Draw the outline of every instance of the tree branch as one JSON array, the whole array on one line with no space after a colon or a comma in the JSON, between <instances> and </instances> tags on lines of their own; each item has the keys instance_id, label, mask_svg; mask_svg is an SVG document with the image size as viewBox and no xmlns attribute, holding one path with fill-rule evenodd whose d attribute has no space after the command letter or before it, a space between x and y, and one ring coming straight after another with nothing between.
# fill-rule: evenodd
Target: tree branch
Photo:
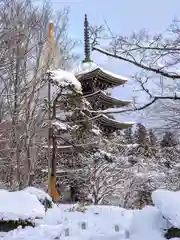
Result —
<instances>
[{"instance_id":1,"label":"tree branch","mask_svg":"<svg viewBox=\"0 0 180 240\"><path fill-rule=\"evenodd\" d=\"M176 74L169 73L161 70L159 69L158 69L148 66L145 65L135 61L136 60L131 60L116 54L117 53L112 53L108 51L98 47L93 47L92 51L93 50L97 51L105 55L121 60L132 64L142 69L153 72L157 74L160 74L162 76L173 79L180 79L180 75Z\"/></svg>"},{"instance_id":2,"label":"tree branch","mask_svg":"<svg viewBox=\"0 0 180 240\"><path fill-rule=\"evenodd\" d=\"M173 96L156 96L152 97L152 100L146 104L140 107L135 107L131 109L118 110L114 111L110 111L106 110L102 111L98 111L99 114L114 114L127 112L138 111L142 110L150 106L158 100L180 100L180 96L179 98L176 94ZM94 112L92 111L90 110L90 112ZM97 111L96 112L97 114Z\"/></svg>"}]
</instances>

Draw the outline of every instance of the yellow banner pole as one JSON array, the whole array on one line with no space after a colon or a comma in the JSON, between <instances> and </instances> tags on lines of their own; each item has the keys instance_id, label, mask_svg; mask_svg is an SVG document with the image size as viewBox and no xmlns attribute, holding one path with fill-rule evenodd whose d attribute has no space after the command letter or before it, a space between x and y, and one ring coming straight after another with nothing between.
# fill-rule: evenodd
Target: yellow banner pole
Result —
<instances>
[{"instance_id":1,"label":"yellow banner pole","mask_svg":"<svg viewBox=\"0 0 180 240\"><path fill-rule=\"evenodd\" d=\"M48 34L49 40L53 40L53 23L50 23L49 26L49 33Z\"/></svg>"},{"instance_id":2,"label":"yellow banner pole","mask_svg":"<svg viewBox=\"0 0 180 240\"><path fill-rule=\"evenodd\" d=\"M52 161L53 160L51 155L50 152L52 140L52 134L51 117L51 85L50 80L49 78L48 85L48 92L49 110L49 117L48 115L49 121L49 128L48 145L49 149L48 162L48 190L49 194L55 202L59 200L59 195L56 189L56 169L52 169L53 164ZM53 25L51 22L49 25L48 37L49 47L49 56L47 57L51 57L51 51L53 50L53 46L52 45L54 41L53 32Z\"/></svg>"}]
</instances>

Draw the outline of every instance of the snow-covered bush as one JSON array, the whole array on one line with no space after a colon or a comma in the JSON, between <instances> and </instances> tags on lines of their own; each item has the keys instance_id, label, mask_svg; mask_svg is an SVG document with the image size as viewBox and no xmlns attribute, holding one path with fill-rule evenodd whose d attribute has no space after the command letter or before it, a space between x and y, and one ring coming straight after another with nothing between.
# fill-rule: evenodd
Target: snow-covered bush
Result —
<instances>
[{"instance_id":1,"label":"snow-covered bush","mask_svg":"<svg viewBox=\"0 0 180 240\"><path fill-rule=\"evenodd\" d=\"M166 228L165 227L166 232L165 237L169 239L172 238L180 238L180 204L179 206L180 198L180 191L171 191L162 189L158 189L152 193L152 198L153 202L156 207L160 212L163 218L166 219L168 224Z\"/></svg>"},{"instance_id":2,"label":"snow-covered bush","mask_svg":"<svg viewBox=\"0 0 180 240\"><path fill-rule=\"evenodd\" d=\"M75 203L77 204L73 205L74 206L70 208L69 207L68 212L77 212L75 211L79 212L83 212L83 214L86 210L87 212L88 206L88 205L81 203Z\"/></svg>"},{"instance_id":3,"label":"snow-covered bush","mask_svg":"<svg viewBox=\"0 0 180 240\"><path fill-rule=\"evenodd\" d=\"M45 214L45 210L42 204L38 201L37 197L27 192L23 191L9 192L5 190L1 190L0 193L0 231L9 231L13 229L15 229L19 226L25 227L26 226L35 226L35 223L36 219L41 219L43 218Z\"/></svg>"},{"instance_id":4,"label":"snow-covered bush","mask_svg":"<svg viewBox=\"0 0 180 240\"><path fill-rule=\"evenodd\" d=\"M52 208L54 205L54 204L51 197L45 192L43 190L30 186L32 187L28 187L22 190L36 196L37 198L40 202L45 208L46 211L48 208Z\"/></svg>"}]
</instances>

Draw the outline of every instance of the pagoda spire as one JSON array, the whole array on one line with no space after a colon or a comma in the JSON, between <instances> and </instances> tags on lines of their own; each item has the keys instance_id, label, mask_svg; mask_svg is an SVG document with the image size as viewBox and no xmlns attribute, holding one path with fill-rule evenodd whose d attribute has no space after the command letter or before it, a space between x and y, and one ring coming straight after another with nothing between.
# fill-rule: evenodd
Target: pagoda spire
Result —
<instances>
[{"instance_id":1,"label":"pagoda spire","mask_svg":"<svg viewBox=\"0 0 180 240\"><path fill-rule=\"evenodd\" d=\"M91 57L90 43L89 28L89 23L87 18L87 14L85 14L84 25L84 53L85 57L83 61L83 63L90 62L92 62Z\"/></svg>"}]
</instances>

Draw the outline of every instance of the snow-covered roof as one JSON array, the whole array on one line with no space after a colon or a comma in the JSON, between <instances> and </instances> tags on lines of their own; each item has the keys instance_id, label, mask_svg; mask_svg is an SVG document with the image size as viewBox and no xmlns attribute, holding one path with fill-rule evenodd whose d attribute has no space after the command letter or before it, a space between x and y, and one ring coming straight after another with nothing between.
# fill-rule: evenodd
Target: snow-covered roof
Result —
<instances>
[{"instance_id":1,"label":"snow-covered roof","mask_svg":"<svg viewBox=\"0 0 180 240\"><path fill-rule=\"evenodd\" d=\"M56 119L52 121L52 125L56 127L60 130L66 130L70 129L70 126L67 124L60 121Z\"/></svg>"},{"instance_id":2,"label":"snow-covered roof","mask_svg":"<svg viewBox=\"0 0 180 240\"><path fill-rule=\"evenodd\" d=\"M57 176L58 175L65 173L71 173L75 172L76 173L82 171L84 171L84 168L72 168L74 169L66 168L61 169L63 168L59 169L57 169L56 172ZM42 169L42 172L48 172L48 169Z\"/></svg>"},{"instance_id":3,"label":"snow-covered roof","mask_svg":"<svg viewBox=\"0 0 180 240\"><path fill-rule=\"evenodd\" d=\"M117 99L110 96L105 93L104 91L100 90L98 91L97 91L91 94L86 95L85 98L88 100L96 100L98 97L98 100L102 101L106 101L104 102L111 104L109 105L114 105L115 107L118 106L126 106L132 102L130 101Z\"/></svg>"},{"instance_id":4,"label":"snow-covered roof","mask_svg":"<svg viewBox=\"0 0 180 240\"><path fill-rule=\"evenodd\" d=\"M97 147L97 142L91 142L93 143L83 144L67 145L57 145L57 147L58 151L65 152L69 152L76 151L78 149L83 149L88 150L86 149ZM49 146L48 145L44 145L41 147L45 148L49 148ZM51 144L50 148L52 149L53 147Z\"/></svg>"},{"instance_id":5,"label":"snow-covered roof","mask_svg":"<svg viewBox=\"0 0 180 240\"><path fill-rule=\"evenodd\" d=\"M120 122L110 118L107 116L103 114L99 114L101 115L98 115L91 119L97 121L105 126L114 127L121 129L122 129L130 127L134 124L136 123L132 122Z\"/></svg>"},{"instance_id":6,"label":"snow-covered roof","mask_svg":"<svg viewBox=\"0 0 180 240\"><path fill-rule=\"evenodd\" d=\"M97 135L101 134L101 130L96 128L92 128L91 132L92 131L95 135Z\"/></svg>"},{"instance_id":7,"label":"snow-covered roof","mask_svg":"<svg viewBox=\"0 0 180 240\"><path fill-rule=\"evenodd\" d=\"M55 119L51 121L51 124L59 130L65 131L71 128L67 123L64 123L58 119ZM42 125L40 126L44 128L47 127L48 127L49 121L47 120L48 121L44 121Z\"/></svg>"},{"instance_id":8,"label":"snow-covered roof","mask_svg":"<svg viewBox=\"0 0 180 240\"><path fill-rule=\"evenodd\" d=\"M88 62L84 63L81 63L77 68L72 71L78 80L81 81L88 78L86 77L90 77L89 78L96 75L96 76L100 75L99 76L103 77L104 81L112 82L115 86L117 86L125 83L129 80L128 79L124 77L106 70L99 66L93 62Z\"/></svg>"}]
</instances>

